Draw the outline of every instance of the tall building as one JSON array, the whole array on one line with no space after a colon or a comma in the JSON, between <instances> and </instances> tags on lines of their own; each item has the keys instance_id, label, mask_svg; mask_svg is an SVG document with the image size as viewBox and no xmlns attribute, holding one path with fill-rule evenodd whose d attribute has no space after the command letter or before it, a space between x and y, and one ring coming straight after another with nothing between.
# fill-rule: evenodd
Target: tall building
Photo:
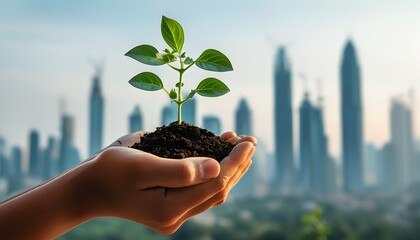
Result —
<instances>
[{"instance_id":1,"label":"tall building","mask_svg":"<svg viewBox=\"0 0 420 240\"><path fill-rule=\"evenodd\" d=\"M209 115L203 117L203 128L204 128L212 132L217 135L220 135L221 133L221 123L218 117Z\"/></svg>"},{"instance_id":2,"label":"tall building","mask_svg":"<svg viewBox=\"0 0 420 240\"><path fill-rule=\"evenodd\" d=\"M397 188L401 189L402 188L407 186L414 181L417 171L415 161L413 132L412 125L412 119L411 112L408 106L402 101L398 99L394 99L392 103L390 115L391 131L391 143L395 155L396 167L394 170L397 174L396 178Z\"/></svg>"},{"instance_id":3,"label":"tall building","mask_svg":"<svg viewBox=\"0 0 420 240\"><path fill-rule=\"evenodd\" d=\"M181 112L182 110L182 121L186 122L187 123L195 125L196 123L196 98L192 98L183 104L182 107Z\"/></svg>"},{"instance_id":4,"label":"tall building","mask_svg":"<svg viewBox=\"0 0 420 240\"><path fill-rule=\"evenodd\" d=\"M251 171L253 172L254 188L254 192L255 196L264 196L271 193L271 188L270 184L272 181L273 172L272 155L268 153L265 142L258 138L258 147L256 147L254 155L252 158L253 159L253 163L251 167Z\"/></svg>"},{"instance_id":5,"label":"tall building","mask_svg":"<svg viewBox=\"0 0 420 240\"><path fill-rule=\"evenodd\" d=\"M162 111L161 125L168 125L173 122L176 121L177 121L177 105L173 103L170 103L163 108Z\"/></svg>"},{"instance_id":6,"label":"tall building","mask_svg":"<svg viewBox=\"0 0 420 240\"><path fill-rule=\"evenodd\" d=\"M294 166L293 141L292 98L292 87L291 68L289 60L286 53L286 49L283 47L278 50L275 62L274 87L274 109L275 117L274 121L275 137L275 148L276 170L275 187L281 190L291 190L294 182Z\"/></svg>"},{"instance_id":7,"label":"tall building","mask_svg":"<svg viewBox=\"0 0 420 240\"><path fill-rule=\"evenodd\" d=\"M307 92L305 95L299 111L300 115L300 134L299 143L300 169L298 177L298 185L304 192L308 192L322 194L326 194L334 192L335 173L334 162L329 156L328 151L328 141L325 133L322 109L321 105L315 107L310 101Z\"/></svg>"},{"instance_id":8,"label":"tall building","mask_svg":"<svg viewBox=\"0 0 420 240\"><path fill-rule=\"evenodd\" d=\"M327 194L333 194L338 192L338 181L339 177L338 172L337 165L335 161L332 156L329 155L328 157L327 168L327 175L325 179L326 179L326 187L325 189ZM327 144L328 146L328 141Z\"/></svg>"},{"instance_id":9,"label":"tall building","mask_svg":"<svg viewBox=\"0 0 420 240\"><path fill-rule=\"evenodd\" d=\"M44 163L42 171L42 178L46 180L47 179L49 179L55 175L54 161L55 162L56 161L57 153L58 145L57 147L57 142L54 137L49 137L48 140L47 146L45 150L43 155L44 157Z\"/></svg>"},{"instance_id":10,"label":"tall building","mask_svg":"<svg viewBox=\"0 0 420 240\"><path fill-rule=\"evenodd\" d=\"M300 107L299 112L299 154L300 164L298 176L298 186L304 191L309 191L311 188L312 179L313 163L313 149L312 142L313 144L312 131L312 122L313 108L309 100L308 94L306 93L303 101Z\"/></svg>"},{"instance_id":11,"label":"tall building","mask_svg":"<svg viewBox=\"0 0 420 240\"><path fill-rule=\"evenodd\" d=\"M39 178L40 176L42 164L41 159L41 153L40 146L39 133L35 130L31 130L29 137L29 175L33 178Z\"/></svg>"},{"instance_id":12,"label":"tall building","mask_svg":"<svg viewBox=\"0 0 420 240\"><path fill-rule=\"evenodd\" d=\"M395 154L394 147L392 143L386 143L381 150L380 158L381 160L380 169L380 173L378 177L378 185L383 191L388 192L394 192L399 189L400 182L398 176L399 174L397 170L399 164Z\"/></svg>"},{"instance_id":13,"label":"tall building","mask_svg":"<svg viewBox=\"0 0 420 240\"><path fill-rule=\"evenodd\" d=\"M89 118L90 116L89 135L89 155L93 155L97 152L102 149L103 133L104 111L104 99L102 95L100 83L101 79L100 72L99 69L93 78L93 84L90 96L90 113Z\"/></svg>"},{"instance_id":14,"label":"tall building","mask_svg":"<svg viewBox=\"0 0 420 240\"><path fill-rule=\"evenodd\" d=\"M24 185L22 169L22 151L18 146L14 146L11 151L10 173L8 177L9 181L9 184L8 189L9 193L13 193L22 189Z\"/></svg>"},{"instance_id":15,"label":"tall building","mask_svg":"<svg viewBox=\"0 0 420 240\"><path fill-rule=\"evenodd\" d=\"M242 98L239 103L239 105L235 113L235 130L238 135L252 135L252 114L248 104L244 98ZM243 177L238 183L235 190L232 192L236 196L249 196L255 194L255 185L257 169L253 165L247 172Z\"/></svg>"},{"instance_id":16,"label":"tall building","mask_svg":"<svg viewBox=\"0 0 420 240\"><path fill-rule=\"evenodd\" d=\"M377 187L378 185L378 177L380 174L380 160L381 162L380 154L380 150L372 143L368 143L364 145L364 162L363 166L364 172L364 181L366 186L369 187Z\"/></svg>"},{"instance_id":17,"label":"tall building","mask_svg":"<svg viewBox=\"0 0 420 240\"><path fill-rule=\"evenodd\" d=\"M341 88L341 117L342 139L343 176L344 190L349 193L359 192L364 188L363 177L363 133L361 83L360 71L355 48L351 40L349 40L345 46L340 70Z\"/></svg>"},{"instance_id":18,"label":"tall building","mask_svg":"<svg viewBox=\"0 0 420 240\"><path fill-rule=\"evenodd\" d=\"M11 172L15 175L21 176L22 174L22 163L23 159L22 158L22 151L20 147L16 146L14 146L11 151L11 168L12 166Z\"/></svg>"},{"instance_id":19,"label":"tall building","mask_svg":"<svg viewBox=\"0 0 420 240\"><path fill-rule=\"evenodd\" d=\"M144 130L143 125L143 118L140 109L139 105L136 105L133 111L129 117L129 133L132 133L140 130Z\"/></svg>"},{"instance_id":20,"label":"tall building","mask_svg":"<svg viewBox=\"0 0 420 240\"><path fill-rule=\"evenodd\" d=\"M80 162L80 156L78 150L74 147L73 143L74 135L74 120L71 116L64 114L61 120L61 139L59 148L59 152L58 171L62 172L74 166Z\"/></svg>"},{"instance_id":21,"label":"tall building","mask_svg":"<svg viewBox=\"0 0 420 240\"><path fill-rule=\"evenodd\" d=\"M3 177L5 177L7 174L7 169L6 152L6 142L4 138L0 136L0 178Z\"/></svg>"},{"instance_id":22,"label":"tall building","mask_svg":"<svg viewBox=\"0 0 420 240\"><path fill-rule=\"evenodd\" d=\"M238 135L252 135L252 114L249 106L247 102L244 98L242 98L239 103L239 105L236 111L235 116L235 130Z\"/></svg>"}]
</instances>

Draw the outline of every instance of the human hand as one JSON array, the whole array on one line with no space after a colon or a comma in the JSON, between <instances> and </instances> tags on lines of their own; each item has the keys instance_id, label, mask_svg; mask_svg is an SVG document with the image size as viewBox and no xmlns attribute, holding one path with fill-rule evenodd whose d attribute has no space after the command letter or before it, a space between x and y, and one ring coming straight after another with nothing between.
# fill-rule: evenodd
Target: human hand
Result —
<instances>
[{"instance_id":1,"label":"human hand","mask_svg":"<svg viewBox=\"0 0 420 240\"><path fill-rule=\"evenodd\" d=\"M222 135L221 139L237 144L230 154L219 164L216 160L204 157L188 158L182 160L161 158L151 154L126 147L134 144L144 132L138 132L123 137L112 144L94 158L89 165L89 174L85 177L84 184L88 186L82 196L90 196L88 209L93 217L101 217L108 216L126 219L143 224L162 234L169 234L174 232L188 219L214 206L225 202L229 192L245 173L251 164L251 158L255 149L256 139L249 136L238 137L234 132L228 132Z\"/></svg>"}]
</instances>

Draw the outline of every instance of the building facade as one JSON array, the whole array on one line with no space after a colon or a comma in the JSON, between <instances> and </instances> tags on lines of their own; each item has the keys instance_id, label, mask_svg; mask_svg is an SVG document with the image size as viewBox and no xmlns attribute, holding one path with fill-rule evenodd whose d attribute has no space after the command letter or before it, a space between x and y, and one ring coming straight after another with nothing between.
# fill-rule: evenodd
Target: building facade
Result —
<instances>
[{"instance_id":1,"label":"building facade","mask_svg":"<svg viewBox=\"0 0 420 240\"><path fill-rule=\"evenodd\" d=\"M353 193L362 191L364 186L363 179L363 127L361 78L360 69L354 45L350 39L345 46L340 71L340 77L341 112L341 119L343 174L343 183L345 192L349 193Z\"/></svg>"},{"instance_id":2,"label":"building facade","mask_svg":"<svg viewBox=\"0 0 420 240\"><path fill-rule=\"evenodd\" d=\"M98 151L102 149L103 135L104 113L104 98L102 94L100 82L101 82L101 77L99 71L98 71L93 78L93 84L92 89L90 95L90 100L89 123L89 155L91 156L98 152Z\"/></svg>"},{"instance_id":3,"label":"building facade","mask_svg":"<svg viewBox=\"0 0 420 240\"><path fill-rule=\"evenodd\" d=\"M292 79L291 66L288 57L286 53L286 49L283 47L278 50L275 62L274 85L274 106L275 152L276 172L275 174L274 187L280 190L290 190L294 184L294 170L293 137L293 127L292 94Z\"/></svg>"}]
</instances>

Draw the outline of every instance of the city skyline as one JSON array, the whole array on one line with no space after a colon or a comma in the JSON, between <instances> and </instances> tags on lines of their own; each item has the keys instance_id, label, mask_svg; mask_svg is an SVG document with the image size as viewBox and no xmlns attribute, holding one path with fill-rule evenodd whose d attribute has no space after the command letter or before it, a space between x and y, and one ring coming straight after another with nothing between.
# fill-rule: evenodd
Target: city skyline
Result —
<instances>
[{"instance_id":1,"label":"city skyline","mask_svg":"<svg viewBox=\"0 0 420 240\"><path fill-rule=\"evenodd\" d=\"M355 48L350 40L344 43L343 59L341 67L342 79L342 86L341 91L343 112L351 113L348 117L343 113L343 144L350 148L350 161L346 160L338 168L329 151L329 135L325 132L324 113L325 109L323 95L318 95L318 104L312 104L307 90L302 98L299 111L298 120L299 141L297 159L290 157L291 169L278 167L278 159L274 159L277 169L271 179L275 187L279 185L279 175L297 173L290 176L290 182L279 190L294 191L296 186L303 192L317 194L333 194L337 192L338 175L343 180L342 190L347 193L358 193L364 191L368 187L374 187L378 189L382 187L391 192L400 190L419 180L415 175L420 166L420 151L414 149L415 140L413 136L411 106L405 102L402 97L392 98L391 106L389 111L390 123L391 141L379 150L375 150L373 145L360 139L353 137L362 131L361 122L357 117L361 117L360 74L358 61ZM61 114L61 132L57 142L54 136L48 136L48 144L43 146L40 142L44 135L36 129L30 129L27 147L28 151L28 176L36 181L49 178L72 167L85 159L79 152L80 145L75 140L75 130L76 122L74 116L64 111ZM276 94L282 96L278 111L291 119L291 90L292 80L290 76L290 62L284 47L280 47L277 58L273 59L277 67L276 71L273 77L274 81L287 87L276 89ZM7 139L0 137L0 164L2 176L13 179L26 174L25 169L20 169L23 175L14 173L24 164L15 159L23 159L20 148L15 152L16 146L10 149L7 145ZM235 118L235 131L240 135L254 135L253 111L248 102L248 97L242 97L239 101L235 112L230 113ZM257 184L256 179L264 179L260 175L269 170L260 167L270 165L265 158L254 159L257 167L248 174L244 181L247 187L238 187L237 196L248 196L257 192L264 193L261 189L255 192L249 192L248 187ZM136 131L135 127L140 128L143 123L139 105L136 105L132 113L127 113L128 125L131 130ZM177 106L171 103L163 107L161 111L163 124L175 121ZM185 119L191 123L195 123L197 106L194 98L185 109L184 114ZM379 179L375 183L369 182L365 172L361 169L354 168L355 164L359 164L359 168L370 165L370 178ZM98 75L94 75L93 96L99 92L99 80ZM373 159L376 155L381 156L378 164L368 162L368 158ZM292 120L288 119L283 129L291 130ZM345 132L352 129L349 142L345 140ZM11 183L10 189L18 189L19 181ZM386 175L391 175L392 184L387 185ZM292 140L287 138L285 146L291 146ZM221 125L217 117L211 116L217 122L216 127ZM262 156L268 156L270 152L264 152ZM264 184L258 184L259 187L265 188ZM209 112L202 116L204 120ZM361 154L355 160L356 153ZM107 98L100 98L102 102ZM357 176L361 179L354 180Z\"/></svg>"},{"instance_id":2,"label":"city skyline","mask_svg":"<svg viewBox=\"0 0 420 240\"><path fill-rule=\"evenodd\" d=\"M323 83L322 91L325 98L325 113L326 131L330 138L331 152L336 159L341 151L339 109L339 64L343 42L350 37L355 41L361 60L363 81L365 139L379 147L390 139L388 113L389 98L413 88L418 91L420 75L417 64L420 60L418 44L420 37L417 24L420 2L407 1L397 4L375 0L371 1L331 2L327 5L306 1L301 2L269 1L265 4L217 1L213 6L202 6L198 3L190 3L188 12L181 11L181 5L159 1L144 3L131 2L129 8L124 4L118 5L107 3L99 5L90 2L74 1L60 4L50 1L34 5L29 1L22 0L1 3L0 49L3 54L0 58L0 115L0 134L7 136L11 145L22 145L26 143L28 129L34 128L48 135L57 136L60 126L58 100L63 97L67 99L67 110L76 117L76 142L80 144L82 156L87 156L88 107L85 101L88 97L92 70L91 63L85 59L105 59L106 66L103 75L104 94L107 98L104 144L108 144L127 132L126 115L135 103L140 103L144 112L145 130L152 131L160 121L160 107L166 103L159 93L143 93L131 88L127 82L133 74L139 71L139 66L122 55L131 47L142 42L153 44L160 50L166 48L157 29L162 14L180 20L188 31L188 53L197 57L203 50L200 46L214 47L224 52L232 61L235 71L222 76L232 92L216 100L197 98L198 116L202 116L204 108L222 119L223 131L234 129L233 117L223 113L234 112L235 103L242 95L249 96L251 106L255 111L255 132L267 145L269 151L274 150L273 118L273 66L270 62L275 56L278 45L286 45L294 66L292 74L294 81L293 115L295 120L304 87L298 75L303 72L308 78L307 85L312 92L317 92L314 79L321 78ZM192 88L203 78L208 76L193 69L186 77L186 87ZM415 137L419 137L419 110L414 113ZM159 70L158 74L169 81L175 77L169 71ZM138 16L133 9L143 8L145 14ZM202 19L201 11L216 12ZM415 106L420 106L420 98L415 98ZM33 107L28 108L28 96ZM36 56L36 61L26 56ZM254 53L251 61L249 51ZM47 144L44 137L41 144Z\"/></svg>"}]
</instances>

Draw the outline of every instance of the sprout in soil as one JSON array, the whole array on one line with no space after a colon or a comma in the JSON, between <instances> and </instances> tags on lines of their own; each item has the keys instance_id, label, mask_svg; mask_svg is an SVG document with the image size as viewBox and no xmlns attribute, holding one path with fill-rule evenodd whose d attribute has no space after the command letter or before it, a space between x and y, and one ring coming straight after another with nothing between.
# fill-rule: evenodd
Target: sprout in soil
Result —
<instances>
[{"instance_id":1,"label":"sprout in soil","mask_svg":"<svg viewBox=\"0 0 420 240\"><path fill-rule=\"evenodd\" d=\"M188 56L182 50L184 42L184 32L182 26L175 20L162 16L161 27L161 32L164 40L172 50L165 49L163 52L159 52L156 48L150 45L141 45L134 48L129 51L125 55L130 57L142 63L155 66L166 65L175 70L179 73L179 80L170 91L165 88L160 78L155 74L151 72L143 72L133 77L129 82L133 86L142 90L151 91L163 90L178 107L178 125L182 122L181 110L182 104L192 98L196 93L202 96L209 97L213 97L222 96L231 90L221 81L213 77L207 78L201 81L195 89L191 90L184 100L182 95L183 79L184 72L194 65L205 70L218 72L233 71L232 64L226 56L218 50L212 49L207 49L195 60Z\"/></svg>"}]
</instances>

